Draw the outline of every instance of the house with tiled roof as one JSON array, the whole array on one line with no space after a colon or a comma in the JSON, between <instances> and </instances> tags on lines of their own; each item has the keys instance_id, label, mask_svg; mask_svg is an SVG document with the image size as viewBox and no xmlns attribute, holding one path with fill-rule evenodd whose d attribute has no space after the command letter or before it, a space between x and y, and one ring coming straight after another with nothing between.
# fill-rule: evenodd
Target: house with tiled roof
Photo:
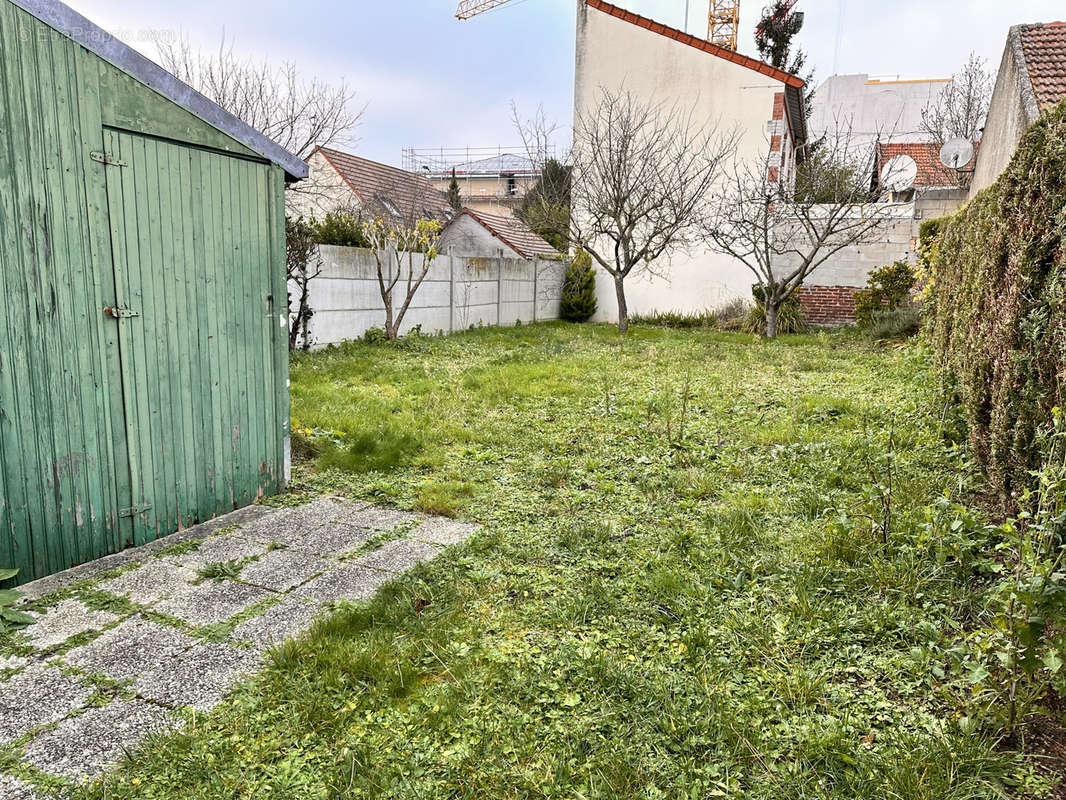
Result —
<instances>
[{"instance_id":1,"label":"house with tiled roof","mask_svg":"<svg viewBox=\"0 0 1066 800\"><path fill-rule=\"evenodd\" d=\"M318 147L307 160L310 170L310 183L315 189L290 197L290 205L296 213L321 218L327 213L340 210L355 213L367 218L383 218L390 222L412 224L421 218L437 219L446 224L453 212L444 193L440 191L428 177L332 148Z\"/></svg>"},{"instance_id":2,"label":"house with tiled roof","mask_svg":"<svg viewBox=\"0 0 1066 800\"><path fill-rule=\"evenodd\" d=\"M905 156L913 160L917 168L917 173L913 185L914 192L920 193L938 189L953 189L959 186L958 173L954 170L944 166L940 159L941 144L936 142L915 142L897 141L878 143L874 167L874 178L879 177L890 160L898 156ZM976 154L966 165L959 165L959 169L973 169ZM979 146L979 142L974 142L975 154Z\"/></svg>"},{"instance_id":3,"label":"house with tiled roof","mask_svg":"<svg viewBox=\"0 0 1066 800\"><path fill-rule=\"evenodd\" d=\"M450 221L441 234L440 249L460 256L491 257L501 256L511 258L531 259L537 257L558 258L561 254L520 220L512 215L495 214L467 207L463 209Z\"/></svg>"},{"instance_id":4,"label":"house with tiled roof","mask_svg":"<svg viewBox=\"0 0 1066 800\"><path fill-rule=\"evenodd\" d=\"M971 190L973 194L992 184L1007 166L1026 130L1047 110L1066 99L1066 21L1049 23L1017 25L1010 29L991 102Z\"/></svg>"},{"instance_id":5,"label":"house with tiled roof","mask_svg":"<svg viewBox=\"0 0 1066 800\"><path fill-rule=\"evenodd\" d=\"M694 126L716 125L721 130L737 132L737 157L742 160L768 161L768 180L790 182L794 177L798 150L808 140L803 98L804 80L752 58L600 0L580 0L578 8L575 81L575 120L595 109L604 90L630 93L643 103L673 105L690 111ZM752 275L741 262L697 245L654 271L664 276L631 281L625 288L630 312L638 314L655 310L699 311L725 303L737 297L751 298ZM597 282L598 319L612 321L617 312L613 280L602 274Z\"/></svg>"}]
</instances>

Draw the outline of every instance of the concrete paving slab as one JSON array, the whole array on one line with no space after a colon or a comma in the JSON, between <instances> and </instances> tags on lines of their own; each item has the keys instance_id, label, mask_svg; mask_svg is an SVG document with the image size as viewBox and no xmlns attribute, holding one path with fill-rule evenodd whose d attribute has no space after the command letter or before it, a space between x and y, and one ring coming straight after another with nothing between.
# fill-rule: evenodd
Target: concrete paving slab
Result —
<instances>
[{"instance_id":1,"label":"concrete paving slab","mask_svg":"<svg viewBox=\"0 0 1066 800\"><path fill-rule=\"evenodd\" d=\"M362 511L367 504L351 503L334 498L322 498L298 507L281 509L242 528L240 535L263 543L277 542L291 546L308 534L319 529L349 524L352 517Z\"/></svg>"},{"instance_id":2,"label":"concrete paving slab","mask_svg":"<svg viewBox=\"0 0 1066 800\"><path fill-rule=\"evenodd\" d=\"M420 563L431 559L438 554L439 550L433 546L423 542L406 539L390 541L378 549L352 562L353 565L397 573L405 572Z\"/></svg>"},{"instance_id":3,"label":"concrete paving slab","mask_svg":"<svg viewBox=\"0 0 1066 800\"><path fill-rule=\"evenodd\" d=\"M0 670L11 670L18 669L30 663L31 659L26 656L13 655L9 656L0 656Z\"/></svg>"},{"instance_id":4,"label":"concrete paving slab","mask_svg":"<svg viewBox=\"0 0 1066 800\"><path fill-rule=\"evenodd\" d=\"M307 553L297 550L274 550L264 555L260 559L245 566L240 573L240 580L278 592L284 592L311 579L334 566L334 562L328 562Z\"/></svg>"},{"instance_id":5,"label":"concrete paving slab","mask_svg":"<svg viewBox=\"0 0 1066 800\"><path fill-rule=\"evenodd\" d=\"M177 597L190 591L194 588L191 584L198 578L195 572L175 565L163 559L151 561L116 578L99 584L98 588L126 598L135 603L147 605L166 598Z\"/></svg>"},{"instance_id":6,"label":"concrete paving slab","mask_svg":"<svg viewBox=\"0 0 1066 800\"><path fill-rule=\"evenodd\" d=\"M173 616L195 625L208 625L218 623L228 619L258 601L274 596L273 592L231 580L219 581L208 579L203 581L189 592L175 596L154 606L153 610Z\"/></svg>"},{"instance_id":7,"label":"concrete paving slab","mask_svg":"<svg viewBox=\"0 0 1066 800\"><path fill-rule=\"evenodd\" d=\"M133 617L101 635L94 641L70 651L64 658L67 663L92 672L101 672L116 680L132 678L161 669L199 641L179 630L137 617Z\"/></svg>"},{"instance_id":8,"label":"concrete paving slab","mask_svg":"<svg viewBox=\"0 0 1066 800\"><path fill-rule=\"evenodd\" d=\"M240 529L235 531L218 534L204 540L197 550L179 555L164 557L165 559L196 572L208 564L221 562L236 561L264 554L268 550L266 545L236 535Z\"/></svg>"},{"instance_id":9,"label":"concrete paving slab","mask_svg":"<svg viewBox=\"0 0 1066 800\"><path fill-rule=\"evenodd\" d=\"M382 507L368 506L362 510L352 512L347 521L348 524L377 531L387 531L403 524L412 524L425 519L425 515Z\"/></svg>"},{"instance_id":10,"label":"concrete paving slab","mask_svg":"<svg viewBox=\"0 0 1066 800\"><path fill-rule=\"evenodd\" d=\"M235 628L232 635L233 640L248 642L259 651L281 643L307 629L315 616L323 612L323 603L308 597L288 596L282 603L267 610L264 614L245 621Z\"/></svg>"},{"instance_id":11,"label":"concrete paving slab","mask_svg":"<svg viewBox=\"0 0 1066 800\"><path fill-rule=\"evenodd\" d=\"M24 629L21 633L35 649L44 650L62 643L72 636L92 630L98 630L119 619L117 615L108 612L92 610L76 599L66 599L44 613L29 612L37 619L36 623Z\"/></svg>"},{"instance_id":12,"label":"concrete paving slab","mask_svg":"<svg viewBox=\"0 0 1066 800\"><path fill-rule=\"evenodd\" d=\"M192 648L170 662L166 667L145 675L135 682L135 688L142 697L176 708L186 706L205 712L217 705L240 678L256 671L260 665L260 654L252 649L239 649L226 644L203 644Z\"/></svg>"},{"instance_id":13,"label":"concrete paving slab","mask_svg":"<svg viewBox=\"0 0 1066 800\"><path fill-rule=\"evenodd\" d=\"M31 786L10 775L0 774L0 798L7 800L41 800L42 796L36 792Z\"/></svg>"},{"instance_id":14,"label":"concrete paving slab","mask_svg":"<svg viewBox=\"0 0 1066 800\"><path fill-rule=\"evenodd\" d=\"M440 546L448 546L461 543L468 539L480 526L471 523L467 523L441 517L430 517L421 522L408 536L410 539Z\"/></svg>"},{"instance_id":15,"label":"concrete paving slab","mask_svg":"<svg viewBox=\"0 0 1066 800\"><path fill-rule=\"evenodd\" d=\"M387 573L357 566L342 566L315 579L294 590L292 594L301 597L310 597L325 602L332 602L344 599L355 601L369 598L382 585L393 577Z\"/></svg>"},{"instance_id":16,"label":"concrete paving slab","mask_svg":"<svg viewBox=\"0 0 1066 800\"><path fill-rule=\"evenodd\" d=\"M62 721L52 730L41 734L27 745L23 757L25 762L45 772L80 782L85 777L93 779L119 761L128 750L150 733L168 728L174 724L164 709L140 700L126 701L116 700L106 706L90 708L82 714Z\"/></svg>"},{"instance_id":17,"label":"concrete paving slab","mask_svg":"<svg viewBox=\"0 0 1066 800\"><path fill-rule=\"evenodd\" d=\"M0 684L0 743L8 743L38 726L57 721L83 705L93 693L92 687L73 676L65 675L55 668L42 665L33 665Z\"/></svg>"},{"instance_id":18,"label":"concrete paving slab","mask_svg":"<svg viewBox=\"0 0 1066 800\"><path fill-rule=\"evenodd\" d=\"M335 557L356 550L377 534L374 530L347 525L335 524L315 529L294 542L290 547L295 550L327 557Z\"/></svg>"}]
</instances>

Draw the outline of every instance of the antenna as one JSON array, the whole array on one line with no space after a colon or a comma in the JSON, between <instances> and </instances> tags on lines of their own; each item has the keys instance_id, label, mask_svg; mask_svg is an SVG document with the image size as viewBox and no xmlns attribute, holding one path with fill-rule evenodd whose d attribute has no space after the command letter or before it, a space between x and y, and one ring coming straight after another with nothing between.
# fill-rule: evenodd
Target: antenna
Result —
<instances>
[{"instance_id":1,"label":"antenna","mask_svg":"<svg viewBox=\"0 0 1066 800\"><path fill-rule=\"evenodd\" d=\"M918 166L913 158L904 154L900 154L889 159L881 170L881 185L887 190L894 193L906 191L913 186L918 174Z\"/></svg>"},{"instance_id":2,"label":"antenna","mask_svg":"<svg viewBox=\"0 0 1066 800\"><path fill-rule=\"evenodd\" d=\"M945 143L940 151L940 161L945 167L962 172L974 155L974 146L967 138L957 137Z\"/></svg>"}]
</instances>

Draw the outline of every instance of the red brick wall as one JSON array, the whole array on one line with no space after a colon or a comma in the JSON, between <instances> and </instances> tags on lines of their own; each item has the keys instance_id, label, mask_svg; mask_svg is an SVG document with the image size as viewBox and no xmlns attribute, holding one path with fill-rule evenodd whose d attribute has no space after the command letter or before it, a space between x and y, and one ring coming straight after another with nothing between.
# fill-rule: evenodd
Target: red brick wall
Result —
<instances>
[{"instance_id":1,"label":"red brick wall","mask_svg":"<svg viewBox=\"0 0 1066 800\"><path fill-rule=\"evenodd\" d=\"M859 289L848 286L835 286L803 285L799 290L801 310L806 321L815 325L839 325L855 322L855 294Z\"/></svg>"}]
</instances>

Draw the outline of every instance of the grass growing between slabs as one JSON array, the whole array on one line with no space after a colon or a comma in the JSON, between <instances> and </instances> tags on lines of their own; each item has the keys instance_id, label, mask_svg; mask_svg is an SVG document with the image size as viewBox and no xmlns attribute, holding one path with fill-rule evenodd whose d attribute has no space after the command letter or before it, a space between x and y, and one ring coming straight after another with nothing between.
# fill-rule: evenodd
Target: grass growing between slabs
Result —
<instances>
[{"instance_id":1,"label":"grass growing between slabs","mask_svg":"<svg viewBox=\"0 0 1066 800\"><path fill-rule=\"evenodd\" d=\"M292 390L297 462L293 502L325 492L470 519L484 525L478 536L388 586L370 603L348 606L274 654L272 664L256 681L183 734L156 739L121 770L81 796L173 798L893 798L950 800L1032 794L1041 782L966 710L969 683L946 668L947 653L978 611L976 553L985 545L948 502L937 496L965 497L971 489L923 355L912 348L875 348L845 336L801 336L763 344L746 335L636 328L623 341L609 327L540 325L410 340L397 346L355 344L293 359Z\"/></svg>"}]
</instances>

